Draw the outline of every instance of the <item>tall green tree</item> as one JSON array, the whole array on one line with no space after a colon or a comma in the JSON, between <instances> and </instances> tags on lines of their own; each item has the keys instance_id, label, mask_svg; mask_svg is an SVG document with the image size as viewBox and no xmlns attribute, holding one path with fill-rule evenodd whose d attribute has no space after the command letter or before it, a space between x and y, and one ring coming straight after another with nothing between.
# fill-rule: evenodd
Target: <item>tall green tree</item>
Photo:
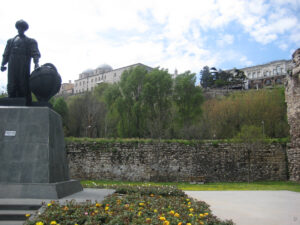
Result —
<instances>
[{"instance_id":1,"label":"tall green tree","mask_svg":"<svg viewBox=\"0 0 300 225\"><path fill-rule=\"evenodd\" d=\"M173 99L177 109L177 121L180 126L186 125L190 125L200 118L201 112L201 105L203 102L202 88L195 86L196 78L195 74L191 73L188 71L184 73L177 76L175 80L175 84L174 88Z\"/></svg>"},{"instance_id":2,"label":"tall green tree","mask_svg":"<svg viewBox=\"0 0 300 225\"><path fill-rule=\"evenodd\" d=\"M114 112L118 119L118 132L119 136L124 137L143 137L144 130L145 124L145 120L142 107L142 92L146 75L148 72L145 67L141 66L137 66L137 67L124 71L121 77L121 81L117 85L107 92L106 99L107 104L110 108L110 113ZM114 103L110 106L109 103ZM116 107L115 109L111 107Z\"/></svg>"},{"instance_id":3,"label":"tall green tree","mask_svg":"<svg viewBox=\"0 0 300 225\"><path fill-rule=\"evenodd\" d=\"M154 69L150 73L146 74L144 85L142 92L142 102L144 115L146 119L146 129L148 134L153 138L162 138L167 136L167 130L170 120L170 115L172 96L172 80L170 75L167 70Z\"/></svg>"},{"instance_id":4,"label":"tall green tree","mask_svg":"<svg viewBox=\"0 0 300 225\"><path fill-rule=\"evenodd\" d=\"M68 107L66 102L63 97L59 97L55 99L53 104L53 108L57 113L61 115L63 124L65 127L68 123Z\"/></svg>"},{"instance_id":5,"label":"tall green tree","mask_svg":"<svg viewBox=\"0 0 300 225\"><path fill-rule=\"evenodd\" d=\"M212 87L214 83L214 78L212 74L210 72L210 68L208 66L204 66L202 70L200 72L201 77L200 79L200 83L203 88L205 88Z\"/></svg>"}]
</instances>

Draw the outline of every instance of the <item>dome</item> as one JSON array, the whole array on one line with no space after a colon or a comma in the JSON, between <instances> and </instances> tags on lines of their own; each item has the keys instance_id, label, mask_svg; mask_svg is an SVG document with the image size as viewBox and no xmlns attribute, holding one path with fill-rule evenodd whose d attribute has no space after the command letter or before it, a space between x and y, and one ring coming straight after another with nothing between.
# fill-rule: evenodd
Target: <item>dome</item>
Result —
<instances>
[{"instance_id":1,"label":"dome","mask_svg":"<svg viewBox=\"0 0 300 225\"><path fill-rule=\"evenodd\" d=\"M81 73L88 74L93 72L93 70L91 69L87 69L85 70Z\"/></svg>"},{"instance_id":2,"label":"dome","mask_svg":"<svg viewBox=\"0 0 300 225\"><path fill-rule=\"evenodd\" d=\"M99 71L101 71L103 73L104 72L108 72L113 70L113 69L110 65L106 64L101 64L103 65L98 66L96 70Z\"/></svg>"}]
</instances>

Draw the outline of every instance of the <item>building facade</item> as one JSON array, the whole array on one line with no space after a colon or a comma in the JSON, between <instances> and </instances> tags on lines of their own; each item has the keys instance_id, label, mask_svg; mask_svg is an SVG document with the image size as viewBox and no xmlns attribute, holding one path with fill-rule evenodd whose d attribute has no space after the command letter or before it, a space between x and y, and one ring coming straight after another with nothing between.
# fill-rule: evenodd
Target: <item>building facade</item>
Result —
<instances>
[{"instance_id":1,"label":"building facade","mask_svg":"<svg viewBox=\"0 0 300 225\"><path fill-rule=\"evenodd\" d=\"M61 95L63 96L68 95L72 95L74 92L74 83L71 82L71 80L69 80L69 83L62 83L60 90L57 95Z\"/></svg>"},{"instance_id":2,"label":"building facade","mask_svg":"<svg viewBox=\"0 0 300 225\"><path fill-rule=\"evenodd\" d=\"M274 61L264 64L250 67L243 68L239 69L242 70L245 74L247 78L247 84L248 88L260 88L268 86L273 86L279 84L283 84L283 82L286 76L293 66L292 60L276 60L278 61Z\"/></svg>"},{"instance_id":3,"label":"building facade","mask_svg":"<svg viewBox=\"0 0 300 225\"><path fill-rule=\"evenodd\" d=\"M129 70L138 66L142 66L146 68L150 72L153 68L150 67L140 63L136 63L138 64L135 64L124 67L119 68L114 70L110 65L104 64L100 66L93 70L91 69L85 71L80 74L79 75L79 79L75 80L74 90L74 94L85 93L83 92L91 91L99 84L104 82L109 83L115 83L120 81L122 73L126 70Z\"/></svg>"}]
</instances>

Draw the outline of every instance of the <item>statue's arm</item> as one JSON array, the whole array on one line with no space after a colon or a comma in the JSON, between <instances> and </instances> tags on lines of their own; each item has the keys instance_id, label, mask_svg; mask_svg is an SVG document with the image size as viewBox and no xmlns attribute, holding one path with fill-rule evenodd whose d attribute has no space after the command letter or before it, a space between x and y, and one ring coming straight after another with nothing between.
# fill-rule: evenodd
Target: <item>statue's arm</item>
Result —
<instances>
[{"instance_id":1,"label":"statue's arm","mask_svg":"<svg viewBox=\"0 0 300 225\"><path fill-rule=\"evenodd\" d=\"M35 66L35 68L39 67L39 59L41 56L41 55L38 48L38 44L33 38L31 41L31 56L33 59Z\"/></svg>"},{"instance_id":2,"label":"statue's arm","mask_svg":"<svg viewBox=\"0 0 300 225\"><path fill-rule=\"evenodd\" d=\"M1 65L1 71L5 71L6 69L5 65L8 63L9 59L10 49L11 44L11 40L10 38L7 42L3 55L3 57Z\"/></svg>"},{"instance_id":3,"label":"statue's arm","mask_svg":"<svg viewBox=\"0 0 300 225\"><path fill-rule=\"evenodd\" d=\"M7 42L3 55L2 63L1 65L3 66L7 64L9 60L10 48L11 44L11 40L10 38Z\"/></svg>"}]
</instances>

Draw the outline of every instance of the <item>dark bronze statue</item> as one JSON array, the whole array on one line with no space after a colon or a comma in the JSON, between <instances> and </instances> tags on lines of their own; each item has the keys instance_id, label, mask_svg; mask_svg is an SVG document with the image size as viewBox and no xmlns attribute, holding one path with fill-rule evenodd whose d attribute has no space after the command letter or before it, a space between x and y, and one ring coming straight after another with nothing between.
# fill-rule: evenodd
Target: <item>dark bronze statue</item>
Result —
<instances>
[{"instance_id":1,"label":"dark bronze statue","mask_svg":"<svg viewBox=\"0 0 300 225\"><path fill-rule=\"evenodd\" d=\"M2 72L6 70L5 66L8 62L8 82L7 86L8 98L26 97L27 106L31 104L31 93L29 85L31 59L32 57L35 65L35 69L39 67L39 63L40 53L38 49L38 45L35 40L27 37L24 33L30 26L23 20L17 21L15 26L18 31L18 35L13 38L8 40L3 56L1 67Z\"/></svg>"}]
</instances>

